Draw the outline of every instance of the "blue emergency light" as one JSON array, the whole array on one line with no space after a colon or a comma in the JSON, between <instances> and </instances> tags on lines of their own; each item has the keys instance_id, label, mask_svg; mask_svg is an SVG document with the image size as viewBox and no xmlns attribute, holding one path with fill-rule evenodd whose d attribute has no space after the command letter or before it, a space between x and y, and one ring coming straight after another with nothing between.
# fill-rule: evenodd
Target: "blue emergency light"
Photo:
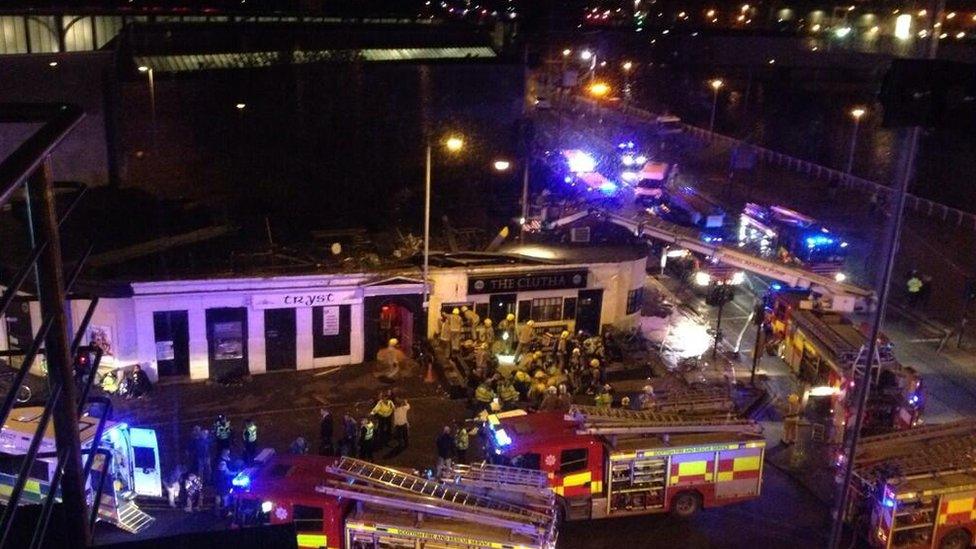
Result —
<instances>
[{"instance_id":1,"label":"blue emergency light","mask_svg":"<svg viewBox=\"0 0 976 549\"><path fill-rule=\"evenodd\" d=\"M246 489L249 488L251 481L250 477L247 471L240 471L232 480L232 484L234 487Z\"/></svg>"},{"instance_id":2,"label":"blue emergency light","mask_svg":"<svg viewBox=\"0 0 976 549\"><path fill-rule=\"evenodd\" d=\"M499 428L494 431L494 436L496 443L499 447L503 447L511 445L512 440L505 430L503 428Z\"/></svg>"}]
</instances>

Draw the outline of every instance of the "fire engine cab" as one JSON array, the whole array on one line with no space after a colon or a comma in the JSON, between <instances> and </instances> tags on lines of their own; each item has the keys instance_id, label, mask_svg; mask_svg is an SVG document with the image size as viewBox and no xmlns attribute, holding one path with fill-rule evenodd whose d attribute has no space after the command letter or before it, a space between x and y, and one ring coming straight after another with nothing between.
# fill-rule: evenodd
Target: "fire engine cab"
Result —
<instances>
[{"instance_id":1,"label":"fire engine cab","mask_svg":"<svg viewBox=\"0 0 976 549\"><path fill-rule=\"evenodd\" d=\"M487 417L489 451L497 460L515 466L543 471L558 496L558 508L565 520L579 520L667 512L683 517L692 515L701 508L726 505L756 498L760 493L765 442L758 424L749 420L731 419L689 418L674 413L612 409L578 406L564 416L561 412L511 413Z\"/></svg>"},{"instance_id":2,"label":"fire engine cab","mask_svg":"<svg viewBox=\"0 0 976 549\"><path fill-rule=\"evenodd\" d=\"M972 457L976 447L976 421L970 419L944 424L933 424L906 431L864 438L855 457L852 490L855 496L847 518L864 517L868 522L867 530L863 532L872 546L888 549L959 549L971 547L976 536L976 465Z\"/></svg>"},{"instance_id":3,"label":"fire engine cab","mask_svg":"<svg viewBox=\"0 0 976 549\"><path fill-rule=\"evenodd\" d=\"M545 477L536 471L490 465L458 466L446 479L431 479L356 459L290 455L273 457L264 463L241 473L234 479L234 491L238 497L234 523L243 527L265 524L295 523L298 547L312 549L424 549L554 549L557 535L553 492L547 487Z\"/></svg>"},{"instance_id":4,"label":"fire engine cab","mask_svg":"<svg viewBox=\"0 0 976 549\"><path fill-rule=\"evenodd\" d=\"M784 292L774 296L770 322L774 336L779 342L779 353L801 379L812 384L832 388L835 392L834 400L852 409L856 391L852 390L856 379L860 379L869 362L871 387L864 429L870 434L909 428L920 423L924 407L924 395L922 379L915 369L901 365L894 357L891 344L885 340L879 341L873 361L867 358L868 337L843 314L823 308L803 294Z\"/></svg>"}]
</instances>

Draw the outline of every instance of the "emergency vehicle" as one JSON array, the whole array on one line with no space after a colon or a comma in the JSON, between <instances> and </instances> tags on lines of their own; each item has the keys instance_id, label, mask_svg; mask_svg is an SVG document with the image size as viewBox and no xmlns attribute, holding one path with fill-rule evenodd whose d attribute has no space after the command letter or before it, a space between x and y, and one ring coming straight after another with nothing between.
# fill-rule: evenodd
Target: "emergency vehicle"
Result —
<instances>
[{"instance_id":1,"label":"emergency vehicle","mask_svg":"<svg viewBox=\"0 0 976 549\"><path fill-rule=\"evenodd\" d=\"M360 549L380 547L391 549L554 549L557 535L552 493L540 472L482 464L458 469L446 479L433 479L347 457L339 458L288 455L273 457L259 467L241 472L234 481L237 504L235 523L240 526L295 523L299 548Z\"/></svg>"},{"instance_id":2,"label":"emergency vehicle","mask_svg":"<svg viewBox=\"0 0 976 549\"><path fill-rule=\"evenodd\" d=\"M135 500L136 496L163 497L157 437L154 430L130 427L126 424L106 420L100 445L94 443L99 418L83 415L79 421L79 433L83 451L91 451L95 445L99 450L92 467L93 473L86 488L91 500L101 491L98 518L135 534L148 527L154 519L139 508ZM10 493L43 413L43 407L14 408L0 431L0 502L5 502ZM53 423L49 424L39 447L38 456L30 471L20 504L37 504L42 502L50 492L50 483L56 468L56 452ZM108 472L105 474L105 462L109 462ZM104 454L111 454L111 459L104 459Z\"/></svg>"},{"instance_id":3,"label":"emergency vehicle","mask_svg":"<svg viewBox=\"0 0 976 549\"><path fill-rule=\"evenodd\" d=\"M636 201L646 204L655 205L665 198L666 190L675 180L677 172L677 167L668 163L652 161L645 162L640 170L635 172L626 171L621 175L625 181L631 179L637 182L634 192Z\"/></svg>"},{"instance_id":4,"label":"emergency vehicle","mask_svg":"<svg viewBox=\"0 0 976 549\"><path fill-rule=\"evenodd\" d=\"M841 272L846 255L848 243L814 219L793 210L776 205L766 206L747 202L740 217L738 232L738 243L740 247L747 248L761 257L771 258L775 257L781 261L801 265L816 273L828 276L843 276Z\"/></svg>"},{"instance_id":5,"label":"emergency vehicle","mask_svg":"<svg viewBox=\"0 0 976 549\"><path fill-rule=\"evenodd\" d=\"M882 337L872 361L867 358L867 336L847 317L841 313L822 308L805 294L793 292L780 292L773 296L770 323L775 341L778 341L779 354L800 378L814 385L835 389L835 402L843 401L849 409L853 408L855 380L861 378L869 361L871 386L864 426L865 433L885 432L895 429L906 429L919 424L924 408L924 391L921 377L915 369L901 365L893 355L891 343Z\"/></svg>"},{"instance_id":6,"label":"emergency vehicle","mask_svg":"<svg viewBox=\"0 0 976 549\"><path fill-rule=\"evenodd\" d=\"M514 413L487 417L488 452L504 464L543 471L558 497L558 508L564 520L581 520L669 512L680 517L692 516L700 509L736 503L756 498L760 495L765 442L758 424L748 420L734 419L691 418L672 413L576 406L565 416L560 412Z\"/></svg>"},{"instance_id":7,"label":"emergency vehicle","mask_svg":"<svg viewBox=\"0 0 976 549\"><path fill-rule=\"evenodd\" d=\"M863 438L859 446L855 459L852 481L852 504L848 511L848 519L867 519L866 537L872 546L888 549L959 549L972 547L976 534L976 462L972 459L976 449L976 421L970 419L944 424L935 424L895 433Z\"/></svg>"}]
</instances>

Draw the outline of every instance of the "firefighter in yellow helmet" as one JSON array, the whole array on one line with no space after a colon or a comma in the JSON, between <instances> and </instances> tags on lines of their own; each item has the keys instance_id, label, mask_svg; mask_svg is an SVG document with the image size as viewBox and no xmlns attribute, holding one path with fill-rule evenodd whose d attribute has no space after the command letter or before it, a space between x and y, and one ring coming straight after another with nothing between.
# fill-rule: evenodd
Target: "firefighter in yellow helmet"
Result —
<instances>
[{"instance_id":1,"label":"firefighter in yellow helmet","mask_svg":"<svg viewBox=\"0 0 976 549\"><path fill-rule=\"evenodd\" d=\"M463 324L459 308L454 308L451 314L448 318L448 322L450 326L451 334L451 349L454 353L460 350L461 341L463 330Z\"/></svg>"},{"instance_id":2,"label":"firefighter in yellow helmet","mask_svg":"<svg viewBox=\"0 0 976 549\"><path fill-rule=\"evenodd\" d=\"M476 329L476 336L479 343L487 345L490 350L492 346L495 338L495 333L493 328L491 319L486 318Z\"/></svg>"},{"instance_id":3,"label":"firefighter in yellow helmet","mask_svg":"<svg viewBox=\"0 0 976 549\"><path fill-rule=\"evenodd\" d=\"M611 386L609 384L602 386L602 388L595 397L595 405L600 408L610 408L613 400L611 392L612 390Z\"/></svg>"},{"instance_id":4,"label":"firefighter in yellow helmet","mask_svg":"<svg viewBox=\"0 0 976 549\"><path fill-rule=\"evenodd\" d=\"M502 378L497 381L495 386L496 392L504 408L509 409L515 408L519 397L519 394L509 379Z\"/></svg>"},{"instance_id":5,"label":"firefighter in yellow helmet","mask_svg":"<svg viewBox=\"0 0 976 549\"><path fill-rule=\"evenodd\" d=\"M601 363L599 359L595 358L590 360L587 375L590 389L588 390L588 394L594 394L598 389L601 382Z\"/></svg>"},{"instance_id":6,"label":"firefighter in yellow helmet","mask_svg":"<svg viewBox=\"0 0 976 549\"><path fill-rule=\"evenodd\" d=\"M789 395L786 414L784 420L784 428L782 440L785 444L791 444L795 443L797 439L801 408L800 401L800 397L795 393Z\"/></svg>"},{"instance_id":7,"label":"firefighter in yellow helmet","mask_svg":"<svg viewBox=\"0 0 976 549\"><path fill-rule=\"evenodd\" d=\"M515 336L514 332L515 324L515 315L510 313L498 323L497 334L501 341L498 352L505 354L510 354L513 347Z\"/></svg>"},{"instance_id":8,"label":"firefighter in yellow helmet","mask_svg":"<svg viewBox=\"0 0 976 549\"><path fill-rule=\"evenodd\" d=\"M513 384L515 388L519 393L522 399L526 398L531 384L531 378L527 372L519 370L514 373L514 382Z\"/></svg>"},{"instance_id":9,"label":"firefighter in yellow helmet","mask_svg":"<svg viewBox=\"0 0 976 549\"><path fill-rule=\"evenodd\" d=\"M485 380L476 388L475 395L475 399L480 407L485 410L489 410L493 399L495 398L495 393L492 389L489 383L489 380Z\"/></svg>"},{"instance_id":10,"label":"firefighter in yellow helmet","mask_svg":"<svg viewBox=\"0 0 976 549\"><path fill-rule=\"evenodd\" d=\"M560 369L565 371L567 367L569 347L569 332L564 330L560 335L556 345L556 356Z\"/></svg>"}]
</instances>

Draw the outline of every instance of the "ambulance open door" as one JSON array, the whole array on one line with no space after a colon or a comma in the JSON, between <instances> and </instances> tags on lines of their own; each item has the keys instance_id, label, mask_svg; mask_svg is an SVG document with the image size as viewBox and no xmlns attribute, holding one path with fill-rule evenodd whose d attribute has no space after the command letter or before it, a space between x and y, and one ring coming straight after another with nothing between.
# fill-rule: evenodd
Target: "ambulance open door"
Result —
<instances>
[{"instance_id":1,"label":"ambulance open door","mask_svg":"<svg viewBox=\"0 0 976 549\"><path fill-rule=\"evenodd\" d=\"M130 452L129 461L132 467L133 484L132 489L138 495L157 497L162 497L161 469L157 439L155 431L151 429L134 428L129 427L130 439Z\"/></svg>"}]
</instances>

